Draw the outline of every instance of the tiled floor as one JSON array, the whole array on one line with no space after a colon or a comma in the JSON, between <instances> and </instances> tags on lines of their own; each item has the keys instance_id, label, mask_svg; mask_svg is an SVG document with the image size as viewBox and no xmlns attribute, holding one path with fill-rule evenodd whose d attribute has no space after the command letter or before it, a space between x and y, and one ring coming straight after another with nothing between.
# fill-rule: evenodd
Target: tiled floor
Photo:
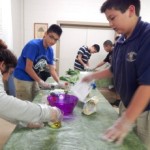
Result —
<instances>
[{"instance_id":1,"label":"tiled floor","mask_svg":"<svg viewBox=\"0 0 150 150\"><path fill-rule=\"evenodd\" d=\"M8 122L0 118L0 150L4 149L3 148L3 146L8 139L13 130L14 130L15 126L15 125Z\"/></svg>"}]
</instances>

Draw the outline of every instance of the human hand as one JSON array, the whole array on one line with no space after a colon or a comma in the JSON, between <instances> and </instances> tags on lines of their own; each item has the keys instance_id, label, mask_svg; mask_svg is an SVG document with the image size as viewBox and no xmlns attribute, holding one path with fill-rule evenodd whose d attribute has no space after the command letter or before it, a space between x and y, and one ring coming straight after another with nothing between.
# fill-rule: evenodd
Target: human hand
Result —
<instances>
[{"instance_id":1,"label":"human hand","mask_svg":"<svg viewBox=\"0 0 150 150\"><path fill-rule=\"evenodd\" d=\"M19 125L23 127L34 128L40 128L44 127L44 123L42 122L53 122L53 123L57 122L61 122L63 118L63 114L61 110L59 108L50 106L45 104L39 104L42 110L44 117L42 120L37 120L39 121L31 120L33 121L26 123L28 122L19 122Z\"/></svg>"},{"instance_id":2,"label":"human hand","mask_svg":"<svg viewBox=\"0 0 150 150\"><path fill-rule=\"evenodd\" d=\"M88 71L89 70L89 66L85 64L84 65L84 70Z\"/></svg>"},{"instance_id":3,"label":"human hand","mask_svg":"<svg viewBox=\"0 0 150 150\"><path fill-rule=\"evenodd\" d=\"M66 88L66 84L64 83L59 82L57 83L52 83L51 86L53 89L65 89Z\"/></svg>"},{"instance_id":4,"label":"human hand","mask_svg":"<svg viewBox=\"0 0 150 150\"><path fill-rule=\"evenodd\" d=\"M47 83L42 80L41 80L38 82L40 87L42 88L49 89L51 88L51 84Z\"/></svg>"},{"instance_id":5,"label":"human hand","mask_svg":"<svg viewBox=\"0 0 150 150\"><path fill-rule=\"evenodd\" d=\"M59 82L58 85L59 88L63 89L67 88L68 84L67 82L65 83L63 83Z\"/></svg>"},{"instance_id":6,"label":"human hand","mask_svg":"<svg viewBox=\"0 0 150 150\"><path fill-rule=\"evenodd\" d=\"M61 110L59 108L55 107L51 107L50 110L51 115L49 116L51 117L50 120L52 122L61 122L63 119L63 114Z\"/></svg>"},{"instance_id":7,"label":"human hand","mask_svg":"<svg viewBox=\"0 0 150 150\"><path fill-rule=\"evenodd\" d=\"M93 71L97 70L96 69L96 67L90 69Z\"/></svg>"},{"instance_id":8,"label":"human hand","mask_svg":"<svg viewBox=\"0 0 150 150\"><path fill-rule=\"evenodd\" d=\"M101 138L106 141L110 142L114 142L119 145L122 144L123 141L127 134L131 131L133 126L131 122L127 119L127 118L123 113L122 117L121 117L114 123L112 127L108 128L104 134Z\"/></svg>"},{"instance_id":9,"label":"human hand","mask_svg":"<svg viewBox=\"0 0 150 150\"><path fill-rule=\"evenodd\" d=\"M56 107L50 107L50 113L51 113L50 117L50 121L54 123L57 122L61 122L63 118L63 114L60 109L59 109ZM36 129L44 127L44 123L34 122L36 123L32 122L30 123L29 124L28 122L27 127L32 129L33 128L38 128Z\"/></svg>"},{"instance_id":10,"label":"human hand","mask_svg":"<svg viewBox=\"0 0 150 150\"><path fill-rule=\"evenodd\" d=\"M91 72L96 70L96 68L89 68L85 71L90 71L88 72L92 71Z\"/></svg>"}]
</instances>

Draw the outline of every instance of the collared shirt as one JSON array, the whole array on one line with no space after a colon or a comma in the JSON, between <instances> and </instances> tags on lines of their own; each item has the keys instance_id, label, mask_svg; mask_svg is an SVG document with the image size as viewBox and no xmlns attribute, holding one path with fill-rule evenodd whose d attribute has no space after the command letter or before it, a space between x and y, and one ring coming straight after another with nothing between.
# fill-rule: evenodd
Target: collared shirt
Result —
<instances>
[{"instance_id":1,"label":"collared shirt","mask_svg":"<svg viewBox=\"0 0 150 150\"><path fill-rule=\"evenodd\" d=\"M112 58L112 67L111 69L113 73L114 77L114 81L115 87L121 98L123 102L126 107L128 106L135 92L140 85L150 85L150 24L145 22L141 21L141 18L139 18L138 22L131 36L130 36L126 41L124 36L123 36L119 39L114 48ZM149 103L145 110L150 110L150 103Z\"/></svg>"},{"instance_id":2,"label":"collared shirt","mask_svg":"<svg viewBox=\"0 0 150 150\"><path fill-rule=\"evenodd\" d=\"M84 46L80 47L80 48L77 54L74 65L74 68L80 70L84 70L84 66L79 62L77 58L80 53L82 56L82 61L86 64L87 64L91 56L91 54L87 46Z\"/></svg>"}]
</instances>

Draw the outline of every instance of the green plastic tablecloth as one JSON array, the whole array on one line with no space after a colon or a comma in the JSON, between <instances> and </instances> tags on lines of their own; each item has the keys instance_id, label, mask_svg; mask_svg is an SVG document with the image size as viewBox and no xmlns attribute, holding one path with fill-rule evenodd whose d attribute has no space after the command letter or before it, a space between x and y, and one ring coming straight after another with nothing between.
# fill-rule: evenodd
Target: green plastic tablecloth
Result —
<instances>
[{"instance_id":1,"label":"green plastic tablecloth","mask_svg":"<svg viewBox=\"0 0 150 150\"><path fill-rule=\"evenodd\" d=\"M100 101L97 106L97 112L89 116L83 115L82 113L83 103L79 102L75 108L73 114L65 117L62 123L62 127L58 129L53 129L46 125L41 129L32 129L22 128L16 127L14 131L5 145L3 150L144 150L146 149L137 136L133 132L128 135L123 144L124 145L118 146L112 143L108 143L100 139L100 135L109 127L111 126L113 122L117 119L118 115L117 113L107 101L99 92L97 89L91 92L91 96L96 95ZM41 93L36 97L34 101L35 103L40 102L43 95L48 95L50 91L41 91Z\"/></svg>"}]
</instances>

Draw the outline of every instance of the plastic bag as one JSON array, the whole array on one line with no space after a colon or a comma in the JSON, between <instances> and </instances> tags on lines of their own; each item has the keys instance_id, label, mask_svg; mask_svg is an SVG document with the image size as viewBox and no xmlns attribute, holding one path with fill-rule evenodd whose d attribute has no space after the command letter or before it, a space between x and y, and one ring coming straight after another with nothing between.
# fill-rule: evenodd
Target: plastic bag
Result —
<instances>
[{"instance_id":1,"label":"plastic bag","mask_svg":"<svg viewBox=\"0 0 150 150\"><path fill-rule=\"evenodd\" d=\"M70 90L71 90L72 93L76 95L79 99L80 101L85 102L85 99L92 89L92 84L91 83L93 82L86 83L88 82L79 82L81 81L77 82L74 86L72 86Z\"/></svg>"},{"instance_id":2,"label":"plastic bag","mask_svg":"<svg viewBox=\"0 0 150 150\"><path fill-rule=\"evenodd\" d=\"M88 100L87 101L84 105L83 108L83 113L86 115L90 115L94 113L95 111L96 113L96 106L99 101L97 97L95 96L94 96Z\"/></svg>"}]
</instances>

